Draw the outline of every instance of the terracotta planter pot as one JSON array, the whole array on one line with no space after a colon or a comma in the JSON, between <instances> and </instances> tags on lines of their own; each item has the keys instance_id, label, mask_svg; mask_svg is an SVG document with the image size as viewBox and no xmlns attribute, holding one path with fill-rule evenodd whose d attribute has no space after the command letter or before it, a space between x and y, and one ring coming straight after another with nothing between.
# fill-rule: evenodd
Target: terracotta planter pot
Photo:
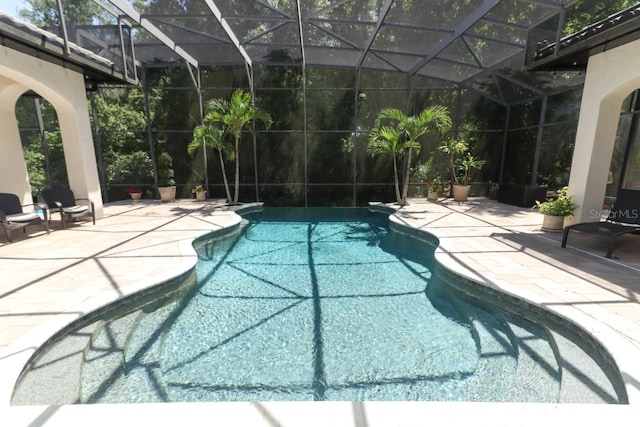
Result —
<instances>
[{"instance_id":1,"label":"terracotta planter pot","mask_svg":"<svg viewBox=\"0 0 640 427\"><path fill-rule=\"evenodd\" d=\"M543 220L542 231L553 232L559 232L563 231L564 227L564 222L565 216L560 216L548 215L544 214Z\"/></svg>"},{"instance_id":2,"label":"terracotta planter pot","mask_svg":"<svg viewBox=\"0 0 640 427\"><path fill-rule=\"evenodd\" d=\"M427 200L430 201L437 201L439 195L438 192L434 191L429 191L427 194Z\"/></svg>"},{"instance_id":3,"label":"terracotta planter pot","mask_svg":"<svg viewBox=\"0 0 640 427\"><path fill-rule=\"evenodd\" d=\"M132 200L140 200L141 198L141 193L139 192L137 193L130 193L130 196Z\"/></svg>"},{"instance_id":4,"label":"terracotta planter pot","mask_svg":"<svg viewBox=\"0 0 640 427\"><path fill-rule=\"evenodd\" d=\"M453 200L456 201L462 202L468 200L469 191L471 186L469 185L454 185L453 190Z\"/></svg>"},{"instance_id":5,"label":"terracotta planter pot","mask_svg":"<svg viewBox=\"0 0 640 427\"><path fill-rule=\"evenodd\" d=\"M175 201L176 187L174 186L169 186L165 187L158 187L159 193L160 193L160 197L162 202L171 202Z\"/></svg>"},{"instance_id":6,"label":"terracotta planter pot","mask_svg":"<svg viewBox=\"0 0 640 427\"><path fill-rule=\"evenodd\" d=\"M206 192L202 191L203 192L196 192L196 200L199 201L204 201L206 198Z\"/></svg>"}]
</instances>

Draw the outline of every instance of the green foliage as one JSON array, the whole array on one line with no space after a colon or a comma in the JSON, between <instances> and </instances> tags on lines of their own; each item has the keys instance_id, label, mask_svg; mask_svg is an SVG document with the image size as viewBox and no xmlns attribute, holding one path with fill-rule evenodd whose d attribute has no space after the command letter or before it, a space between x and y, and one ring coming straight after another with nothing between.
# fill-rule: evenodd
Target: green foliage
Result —
<instances>
[{"instance_id":1,"label":"green foliage","mask_svg":"<svg viewBox=\"0 0 640 427\"><path fill-rule=\"evenodd\" d=\"M140 186L153 186L153 163L149 154L149 142L147 141L146 122L143 106L142 94L139 88L133 87L125 89L107 87L95 94L93 99L96 109L107 182L110 184ZM156 99L150 96L151 101Z\"/></svg>"},{"instance_id":2,"label":"green foliage","mask_svg":"<svg viewBox=\"0 0 640 427\"><path fill-rule=\"evenodd\" d=\"M158 186L174 186L175 184L173 164L173 160L170 154L163 152L158 156Z\"/></svg>"},{"instance_id":3,"label":"green foliage","mask_svg":"<svg viewBox=\"0 0 640 427\"><path fill-rule=\"evenodd\" d=\"M469 153L469 142L457 140L450 138L442 143L439 148L439 150L449 155L449 166L451 174L453 178L454 184L469 185L472 175L473 169L479 169L487 162Z\"/></svg>"},{"instance_id":4,"label":"green foliage","mask_svg":"<svg viewBox=\"0 0 640 427\"><path fill-rule=\"evenodd\" d=\"M421 147L419 140L422 136L433 130L442 135L451 128L451 120L447 107L436 105L425 109L415 116L407 116L401 110L394 108L384 108L377 115L374 127L370 134L368 150L371 155L383 154L390 155L393 160L394 182L397 202L401 205L405 205L408 192L411 161L413 151L419 152ZM402 194L400 193L398 163L398 157L405 157L407 166L402 175L403 179Z\"/></svg>"},{"instance_id":5,"label":"green foliage","mask_svg":"<svg viewBox=\"0 0 640 427\"><path fill-rule=\"evenodd\" d=\"M21 118L20 122L21 126L34 129L29 131L23 131L21 135L24 155L32 193L39 194L42 189L54 186L68 187L68 180L63 148L57 117L54 108L43 99L40 104L45 130L44 135L48 156L49 165L47 165L47 159L44 152L41 136L37 130L38 124L36 117L36 105L33 97L23 96L18 101L16 105L16 115Z\"/></svg>"},{"instance_id":6,"label":"green foliage","mask_svg":"<svg viewBox=\"0 0 640 427\"><path fill-rule=\"evenodd\" d=\"M485 160L481 160L474 156L470 153L466 153L468 154L460 160L460 169L462 172L462 176L460 182L464 185L469 185L471 178L473 169L480 169L486 162Z\"/></svg>"},{"instance_id":7,"label":"green foliage","mask_svg":"<svg viewBox=\"0 0 640 427\"><path fill-rule=\"evenodd\" d=\"M234 141L234 147L233 154L235 161L235 181L233 203L238 203L239 198L240 176L240 140L243 130L253 133L253 124L257 122L262 122L268 129L272 123L271 116L265 111L255 106L250 94L242 90L237 90L233 92L229 101L225 99L215 99L208 102L206 108L206 113L204 119L204 124L216 124L220 125L224 135L229 135Z\"/></svg>"},{"instance_id":8,"label":"green foliage","mask_svg":"<svg viewBox=\"0 0 640 427\"><path fill-rule=\"evenodd\" d=\"M98 112L98 118L103 148L106 152L111 154L118 153L132 153L144 148L148 148L148 144L146 141L146 119L142 109L136 109L135 103L131 103L131 93L136 92L132 90L125 93L120 93L118 97L113 91L105 91L101 93L108 95L96 95L95 100L96 108ZM110 95L110 99L106 97Z\"/></svg>"},{"instance_id":9,"label":"green foliage","mask_svg":"<svg viewBox=\"0 0 640 427\"><path fill-rule=\"evenodd\" d=\"M546 215L561 216L572 216L578 205L575 204L573 197L568 195L568 187L566 186L557 191L557 198L548 198L542 202L536 200L535 205L539 212Z\"/></svg>"},{"instance_id":10,"label":"green foliage","mask_svg":"<svg viewBox=\"0 0 640 427\"><path fill-rule=\"evenodd\" d=\"M401 153L400 144L402 133L399 128L378 125L372 129L369 138L369 143L367 147L369 154L373 156L382 154L390 156L392 158L393 166L393 175L396 198L396 201L400 204L402 200L400 189L398 173L398 157Z\"/></svg>"},{"instance_id":11,"label":"green foliage","mask_svg":"<svg viewBox=\"0 0 640 427\"><path fill-rule=\"evenodd\" d=\"M118 155L112 163L107 168L107 178L110 183L117 184L141 186L153 184L153 167L151 158L145 151L137 151L135 152Z\"/></svg>"},{"instance_id":12,"label":"green foliage","mask_svg":"<svg viewBox=\"0 0 640 427\"><path fill-rule=\"evenodd\" d=\"M187 151L192 157L196 155L197 150L203 146L207 148L212 148L223 153L224 153L232 158L234 153L231 146L225 139L225 135L224 130L209 123L204 123L206 124L198 125L194 128L192 141L188 144Z\"/></svg>"},{"instance_id":13,"label":"green foliage","mask_svg":"<svg viewBox=\"0 0 640 427\"><path fill-rule=\"evenodd\" d=\"M52 131L45 131L45 136L47 143L49 155L49 161L52 169L51 176L52 182L47 183L49 187L58 186L64 187L68 186L68 180L66 164L61 133L59 129ZM46 108L53 110L53 107L49 104L43 102L43 108L46 104ZM58 126L57 117L55 119L53 126ZM37 150L41 150L39 143Z\"/></svg>"},{"instance_id":14,"label":"green foliage","mask_svg":"<svg viewBox=\"0 0 640 427\"><path fill-rule=\"evenodd\" d=\"M369 154L373 156L382 154L391 156L391 157L396 158L402 152L401 141L402 133L400 129L388 126L376 126L370 133L369 143L367 147Z\"/></svg>"},{"instance_id":15,"label":"green foliage","mask_svg":"<svg viewBox=\"0 0 640 427\"><path fill-rule=\"evenodd\" d=\"M449 156L449 166L452 178L455 184L459 184L460 182L458 176L458 165L460 159L456 156L460 156L468 152L469 148L469 144L465 141L461 141L454 139L450 138L442 142L443 143L437 148Z\"/></svg>"},{"instance_id":16,"label":"green foliage","mask_svg":"<svg viewBox=\"0 0 640 427\"><path fill-rule=\"evenodd\" d=\"M44 156L40 151L31 149L24 150L24 155L29 176L29 181L31 188L32 194L39 194L44 189L48 187L48 180L44 172Z\"/></svg>"},{"instance_id":17,"label":"green foliage","mask_svg":"<svg viewBox=\"0 0 640 427\"><path fill-rule=\"evenodd\" d=\"M225 155L229 158L234 159L235 153L230 145L225 138L225 133L223 129L212 124L206 115L204 124L198 125L194 128L192 141L187 148L188 153L193 157L199 148L203 146L207 148L213 148L218 152L225 191L228 201L231 201L231 197L228 182L224 160Z\"/></svg>"},{"instance_id":18,"label":"green foliage","mask_svg":"<svg viewBox=\"0 0 640 427\"><path fill-rule=\"evenodd\" d=\"M105 23L113 20L110 15L92 0L63 0L65 19L74 25L84 25L99 22ZM30 5L30 8L21 8L19 11L19 16L39 27L56 27L60 26L59 17L56 0L26 0L26 3Z\"/></svg>"},{"instance_id":19,"label":"green foliage","mask_svg":"<svg viewBox=\"0 0 640 427\"><path fill-rule=\"evenodd\" d=\"M607 0L606 2L594 1L579 1L572 7L568 9L565 23L563 31L564 35L574 34L589 25L600 21L614 14L637 4L638 0Z\"/></svg>"},{"instance_id":20,"label":"green foliage","mask_svg":"<svg viewBox=\"0 0 640 427\"><path fill-rule=\"evenodd\" d=\"M427 180L435 175L439 175L435 170L433 156L425 162L419 163L412 169L411 174L411 182L426 182Z\"/></svg>"}]
</instances>

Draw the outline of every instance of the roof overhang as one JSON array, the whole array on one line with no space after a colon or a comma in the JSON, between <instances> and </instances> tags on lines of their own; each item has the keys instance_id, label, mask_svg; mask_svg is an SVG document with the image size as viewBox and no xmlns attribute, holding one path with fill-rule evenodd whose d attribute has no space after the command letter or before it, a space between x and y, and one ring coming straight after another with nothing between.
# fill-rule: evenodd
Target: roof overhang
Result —
<instances>
[{"instance_id":1,"label":"roof overhang","mask_svg":"<svg viewBox=\"0 0 640 427\"><path fill-rule=\"evenodd\" d=\"M553 71L582 70L586 69L589 57L625 44L640 38L640 5L636 5L589 26L578 32L562 38L559 43L547 43L540 40L535 54L525 67L526 71Z\"/></svg>"},{"instance_id":2,"label":"roof overhang","mask_svg":"<svg viewBox=\"0 0 640 427\"><path fill-rule=\"evenodd\" d=\"M95 85L102 83L131 83L123 74L117 70L115 64L110 60L72 43L65 44L61 38L54 34L17 19L10 15L0 11L0 44L15 50L40 59L83 74L87 82L87 87L93 90Z\"/></svg>"}]
</instances>

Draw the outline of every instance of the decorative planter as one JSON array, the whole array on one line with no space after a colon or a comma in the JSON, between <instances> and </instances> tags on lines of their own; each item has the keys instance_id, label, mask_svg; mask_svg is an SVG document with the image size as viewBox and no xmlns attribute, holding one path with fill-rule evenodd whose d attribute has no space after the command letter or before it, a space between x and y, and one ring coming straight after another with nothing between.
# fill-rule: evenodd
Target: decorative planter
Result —
<instances>
[{"instance_id":1,"label":"decorative planter","mask_svg":"<svg viewBox=\"0 0 640 427\"><path fill-rule=\"evenodd\" d=\"M453 190L453 200L461 202L469 200L468 199L469 193L471 185L454 185Z\"/></svg>"},{"instance_id":2,"label":"decorative planter","mask_svg":"<svg viewBox=\"0 0 640 427\"><path fill-rule=\"evenodd\" d=\"M131 192L133 193L129 193L132 200L140 200L141 198L141 192Z\"/></svg>"},{"instance_id":3,"label":"decorative planter","mask_svg":"<svg viewBox=\"0 0 640 427\"><path fill-rule=\"evenodd\" d=\"M158 189L160 196L162 202L171 202L175 201L176 187L174 186L168 186L166 187L158 187Z\"/></svg>"},{"instance_id":4,"label":"decorative planter","mask_svg":"<svg viewBox=\"0 0 640 427\"><path fill-rule=\"evenodd\" d=\"M430 201L437 201L439 194L438 192L434 191L428 191L427 196L427 200Z\"/></svg>"},{"instance_id":5,"label":"decorative planter","mask_svg":"<svg viewBox=\"0 0 640 427\"><path fill-rule=\"evenodd\" d=\"M564 226L564 222L565 216L560 216L548 215L544 214L543 220L542 231L553 232L559 232L563 231Z\"/></svg>"},{"instance_id":6,"label":"decorative planter","mask_svg":"<svg viewBox=\"0 0 640 427\"><path fill-rule=\"evenodd\" d=\"M197 202L198 201L204 201L206 198L206 192L204 191L200 192L197 192L195 193Z\"/></svg>"}]
</instances>

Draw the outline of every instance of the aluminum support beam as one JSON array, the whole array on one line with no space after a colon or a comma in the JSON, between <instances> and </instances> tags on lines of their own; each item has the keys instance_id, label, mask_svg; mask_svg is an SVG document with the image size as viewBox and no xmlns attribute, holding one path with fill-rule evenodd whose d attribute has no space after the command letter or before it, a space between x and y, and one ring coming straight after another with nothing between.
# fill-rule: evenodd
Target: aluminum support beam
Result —
<instances>
[{"instance_id":1,"label":"aluminum support beam","mask_svg":"<svg viewBox=\"0 0 640 427\"><path fill-rule=\"evenodd\" d=\"M222 13L218 7L213 0L205 0L205 2L222 27L223 29L245 61L251 68L253 64L252 60L246 51L242 46L239 40L224 17L222 17Z\"/></svg>"},{"instance_id":2,"label":"aluminum support beam","mask_svg":"<svg viewBox=\"0 0 640 427\"><path fill-rule=\"evenodd\" d=\"M409 75L414 75L424 66L448 47L459 37L461 36L501 2L501 0L488 0L470 15L448 36L444 38L439 44L411 69L408 72Z\"/></svg>"},{"instance_id":3,"label":"aluminum support beam","mask_svg":"<svg viewBox=\"0 0 640 427\"><path fill-rule=\"evenodd\" d=\"M119 9L133 21L150 33L166 46L176 53L194 67L198 68L198 61L190 55L183 49L179 46L168 36L147 19L145 18L131 6L123 0L105 0L115 7Z\"/></svg>"}]
</instances>

